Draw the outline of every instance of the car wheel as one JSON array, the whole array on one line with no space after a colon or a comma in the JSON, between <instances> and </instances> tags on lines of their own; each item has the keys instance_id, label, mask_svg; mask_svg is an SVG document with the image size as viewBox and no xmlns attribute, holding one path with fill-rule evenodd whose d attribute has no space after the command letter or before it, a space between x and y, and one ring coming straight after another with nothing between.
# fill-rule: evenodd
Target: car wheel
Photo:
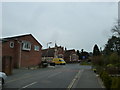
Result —
<instances>
[{"instance_id":1,"label":"car wheel","mask_svg":"<svg viewBox=\"0 0 120 90\"><path fill-rule=\"evenodd\" d=\"M2 77L2 86L4 83L4 79Z\"/></svg>"}]
</instances>

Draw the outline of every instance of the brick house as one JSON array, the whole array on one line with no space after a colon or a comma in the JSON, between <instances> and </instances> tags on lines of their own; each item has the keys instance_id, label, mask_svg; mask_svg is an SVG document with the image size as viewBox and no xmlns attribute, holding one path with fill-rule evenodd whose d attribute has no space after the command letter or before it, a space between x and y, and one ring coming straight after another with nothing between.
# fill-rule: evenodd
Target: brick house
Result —
<instances>
[{"instance_id":1,"label":"brick house","mask_svg":"<svg viewBox=\"0 0 120 90\"><path fill-rule=\"evenodd\" d=\"M35 66L41 63L41 51L42 45L34 38L32 34L27 34L25 35L16 36L12 37L2 38L0 44L0 46L1 46L2 43L2 47L0 47L1 49L2 49L2 54L0 54L1 55L3 56L1 57L10 56L12 57L13 64L12 62L14 68L26 67Z\"/></svg>"},{"instance_id":2,"label":"brick house","mask_svg":"<svg viewBox=\"0 0 120 90\"><path fill-rule=\"evenodd\" d=\"M65 50L64 55L64 59L67 63L74 62L78 62L79 57L78 56L75 50L74 49L72 50Z\"/></svg>"},{"instance_id":3,"label":"brick house","mask_svg":"<svg viewBox=\"0 0 120 90\"><path fill-rule=\"evenodd\" d=\"M54 58L64 58L64 48L60 46L57 46L55 43L55 47L51 48L50 47L47 49L43 49L42 52L42 60L45 60L50 61Z\"/></svg>"}]
</instances>

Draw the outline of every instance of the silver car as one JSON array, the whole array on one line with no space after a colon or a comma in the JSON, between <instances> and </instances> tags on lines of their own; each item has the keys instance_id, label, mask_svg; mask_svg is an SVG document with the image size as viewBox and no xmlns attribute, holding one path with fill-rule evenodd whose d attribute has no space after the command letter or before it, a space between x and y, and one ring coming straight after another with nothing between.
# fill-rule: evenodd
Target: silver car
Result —
<instances>
[{"instance_id":1,"label":"silver car","mask_svg":"<svg viewBox=\"0 0 120 90\"><path fill-rule=\"evenodd\" d=\"M0 72L0 86L2 86L5 82L5 78L6 80L7 76L4 72Z\"/></svg>"}]
</instances>

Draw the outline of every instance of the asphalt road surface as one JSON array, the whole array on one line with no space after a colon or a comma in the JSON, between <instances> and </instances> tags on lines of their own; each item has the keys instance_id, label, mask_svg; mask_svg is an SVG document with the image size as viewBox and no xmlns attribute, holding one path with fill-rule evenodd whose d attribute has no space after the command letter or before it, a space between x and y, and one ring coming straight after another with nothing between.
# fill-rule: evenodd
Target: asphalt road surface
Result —
<instances>
[{"instance_id":1,"label":"asphalt road surface","mask_svg":"<svg viewBox=\"0 0 120 90\"><path fill-rule=\"evenodd\" d=\"M42 68L33 70L22 69L18 69L14 70L13 75L9 76L8 77L6 82L3 88L18 88L22 90L22 89L27 88L103 88L102 82L101 82L96 74L91 70L91 66L85 66L77 64L65 64L67 65L62 65L50 66L46 68Z\"/></svg>"}]
</instances>

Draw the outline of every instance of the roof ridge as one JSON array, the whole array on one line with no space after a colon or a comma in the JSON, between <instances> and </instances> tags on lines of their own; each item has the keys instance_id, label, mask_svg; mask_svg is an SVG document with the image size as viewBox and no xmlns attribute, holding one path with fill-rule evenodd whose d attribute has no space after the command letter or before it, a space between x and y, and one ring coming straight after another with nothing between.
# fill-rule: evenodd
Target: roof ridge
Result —
<instances>
[{"instance_id":1,"label":"roof ridge","mask_svg":"<svg viewBox=\"0 0 120 90\"><path fill-rule=\"evenodd\" d=\"M9 39L16 38L24 36L33 35L31 34L22 34L24 35L20 35L10 36L2 38L3 39Z\"/></svg>"}]
</instances>

